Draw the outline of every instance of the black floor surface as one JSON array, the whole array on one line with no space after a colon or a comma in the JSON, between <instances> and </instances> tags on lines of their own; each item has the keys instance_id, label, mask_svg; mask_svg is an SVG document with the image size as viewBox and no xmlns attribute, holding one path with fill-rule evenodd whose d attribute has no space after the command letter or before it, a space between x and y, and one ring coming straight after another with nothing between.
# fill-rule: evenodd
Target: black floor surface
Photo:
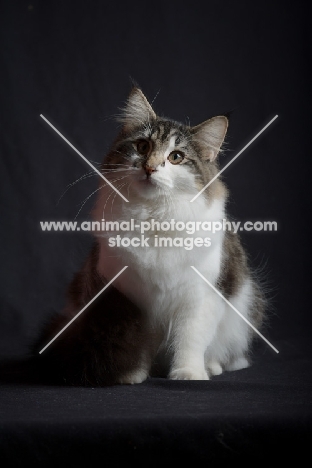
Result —
<instances>
[{"instance_id":1,"label":"black floor surface","mask_svg":"<svg viewBox=\"0 0 312 468\"><path fill-rule=\"evenodd\" d=\"M101 465L109 467L130 466L157 466L182 460L202 464L208 462L213 466L227 466L231 462L239 462L245 467L257 461L264 463L279 462L303 463L304 457L309 454L312 424L312 407L311 352L307 342L295 338L275 343L280 351L278 355L261 345L256 351L252 367L239 371L224 374L207 381L171 381L164 379L150 379L140 385L99 388L64 387L45 384L30 361L2 362L1 371L1 391L0 454L1 466L15 467L22 466L83 466L101 461Z\"/></svg>"}]
</instances>

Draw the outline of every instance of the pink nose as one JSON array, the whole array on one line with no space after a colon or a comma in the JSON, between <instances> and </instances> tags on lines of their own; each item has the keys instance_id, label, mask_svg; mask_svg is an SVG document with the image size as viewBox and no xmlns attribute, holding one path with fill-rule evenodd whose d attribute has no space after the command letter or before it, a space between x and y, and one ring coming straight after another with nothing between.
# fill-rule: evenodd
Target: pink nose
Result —
<instances>
[{"instance_id":1,"label":"pink nose","mask_svg":"<svg viewBox=\"0 0 312 468\"><path fill-rule=\"evenodd\" d=\"M147 177L151 176L152 173L157 171L156 170L156 169L150 166L146 165L145 164L144 169L146 173Z\"/></svg>"}]
</instances>

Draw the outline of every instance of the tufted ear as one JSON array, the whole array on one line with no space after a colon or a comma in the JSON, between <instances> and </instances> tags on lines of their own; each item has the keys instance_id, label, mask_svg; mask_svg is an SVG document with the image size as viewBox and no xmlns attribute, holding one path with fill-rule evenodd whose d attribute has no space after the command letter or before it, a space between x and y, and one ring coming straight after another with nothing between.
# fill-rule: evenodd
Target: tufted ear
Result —
<instances>
[{"instance_id":1,"label":"tufted ear","mask_svg":"<svg viewBox=\"0 0 312 468\"><path fill-rule=\"evenodd\" d=\"M148 123L156 119L156 115L148 101L142 91L138 87L134 87L131 92L128 98L127 102L125 106L122 110L122 114L118 120L123 123L125 131L131 131L138 127Z\"/></svg>"},{"instance_id":2,"label":"tufted ear","mask_svg":"<svg viewBox=\"0 0 312 468\"><path fill-rule=\"evenodd\" d=\"M191 131L193 135L193 139L198 143L202 151L202 155L203 159L208 159L211 161L215 160L219 152L227 131L228 125L228 119L224 116L216 116L194 127L192 127Z\"/></svg>"}]
</instances>

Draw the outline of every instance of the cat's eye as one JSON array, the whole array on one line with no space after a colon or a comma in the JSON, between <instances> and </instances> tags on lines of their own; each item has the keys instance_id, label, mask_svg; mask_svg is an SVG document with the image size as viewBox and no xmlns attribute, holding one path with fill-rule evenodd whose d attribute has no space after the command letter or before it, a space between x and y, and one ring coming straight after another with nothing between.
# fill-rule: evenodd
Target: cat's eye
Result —
<instances>
[{"instance_id":1,"label":"cat's eye","mask_svg":"<svg viewBox=\"0 0 312 468\"><path fill-rule=\"evenodd\" d=\"M179 164L183 161L184 157L182 153L175 151L173 151L173 152L169 154L168 159L169 160L171 164Z\"/></svg>"},{"instance_id":2,"label":"cat's eye","mask_svg":"<svg viewBox=\"0 0 312 468\"><path fill-rule=\"evenodd\" d=\"M148 154L150 150L150 145L149 141L142 139L140 140L138 140L136 144L136 147L139 154L144 156Z\"/></svg>"}]
</instances>

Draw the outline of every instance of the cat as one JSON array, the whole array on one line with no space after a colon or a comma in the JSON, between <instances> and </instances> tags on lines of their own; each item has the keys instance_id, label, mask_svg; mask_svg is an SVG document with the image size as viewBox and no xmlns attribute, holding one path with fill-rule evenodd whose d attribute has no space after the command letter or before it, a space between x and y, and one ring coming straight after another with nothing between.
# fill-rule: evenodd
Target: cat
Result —
<instances>
[{"instance_id":1,"label":"cat","mask_svg":"<svg viewBox=\"0 0 312 468\"><path fill-rule=\"evenodd\" d=\"M148 245L111 247L112 232L95 233L93 248L82 269L75 276L70 286L68 302L64 312L56 317L45 329L37 343L36 349L45 344L97 294L124 266L128 267L101 296L52 343L42 356L66 383L78 385L132 384L142 382L150 376L160 376L181 380L206 380L225 371L237 370L248 367L251 343L255 332L229 306L190 266L194 267L257 328L261 326L265 313L265 298L248 265L247 258L238 236L230 230L209 232L209 243L185 249L183 241L191 236L185 231L162 230L157 227L148 233ZM216 178L196 200L190 201L218 172L217 156L223 144L228 126L228 118L224 115L216 116L194 127L157 115L140 88L134 86L118 119L121 124L121 129L101 167L101 172L119 193L101 179L92 215L94 221L134 221L137 227L142 222L177 220L181 222L220 221L226 217L227 188L220 178ZM157 236L171 241L178 236L183 239L181 246L156 247L151 241ZM131 240L139 235L137 230L117 233ZM199 230L192 236L207 239L207 231Z\"/></svg>"}]
</instances>

